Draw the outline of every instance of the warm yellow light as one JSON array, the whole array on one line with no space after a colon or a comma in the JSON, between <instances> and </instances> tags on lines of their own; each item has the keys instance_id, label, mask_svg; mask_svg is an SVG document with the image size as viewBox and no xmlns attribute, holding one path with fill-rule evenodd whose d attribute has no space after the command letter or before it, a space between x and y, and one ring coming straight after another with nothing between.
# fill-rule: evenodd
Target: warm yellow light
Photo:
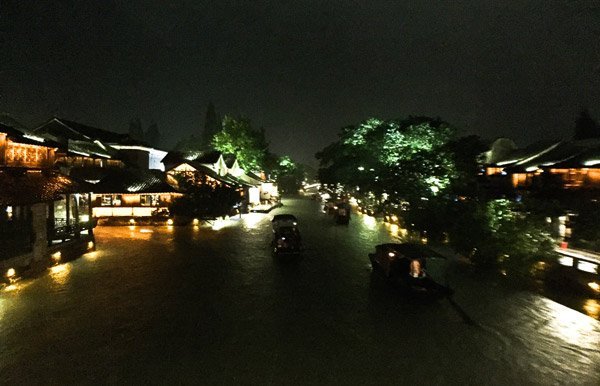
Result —
<instances>
[{"instance_id":1,"label":"warm yellow light","mask_svg":"<svg viewBox=\"0 0 600 386\"><path fill-rule=\"evenodd\" d=\"M600 319L600 301L599 301L595 299L589 299L584 303L583 308L587 315L588 315L596 319Z\"/></svg>"},{"instance_id":2,"label":"warm yellow light","mask_svg":"<svg viewBox=\"0 0 600 386\"><path fill-rule=\"evenodd\" d=\"M194 220L193 218L193 225L198 225L199 223L199 219L195 218Z\"/></svg>"},{"instance_id":3,"label":"warm yellow light","mask_svg":"<svg viewBox=\"0 0 600 386\"><path fill-rule=\"evenodd\" d=\"M145 229L141 229L140 232L141 233L152 233L154 232L150 229L149 229L143 228Z\"/></svg>"},{"instance_id":4,"label":"warm yellow light","mask_svg":"<svg viewBox=\"0 0 600 386\"><path fill-rule=\"evenodd\" d=\"M16 274L16 272L14 268L9 268L6 273L6 277L10 278L15 276Z\"/></svg>"},{"instance_id":5,"label":"warm yellow light","mask_svg":"<svg viewBox=\"0 0 600 386\"><path fill-rule=\"evenodd\" d=\"M70 272L72 267L70 263L59 265L50 268L50 276L54 282L60 285L64 285L67 281Z\"/></svg>"},{"instance_id":6,"label":"warm yellow light","mask_svg":"<svg viewBox=\"0 0 600 386\"><path fill-rule=\"evenodd\" d=\"M87 245L88 250L92 250L94 247L94 243L93 241L89 241Z\"/></svg>"},{"instance_id":7,"label":"warm yellow light","mask_svg":"<svg viewBox=\"0 0 600 386\"><path fill-rule=\"evenodd\" d=\"M173 220L172 219L168 219L167 221L167 225L173 225Z\"/></svg>"},{"instance_id":8,"label":"warm yellow light","mask_svg":"<svg viewBox=\"0 0 600 386\"><path fill-rule=\"evenodd\" d=\"M129 223L133 225L134 223L135 225L135 221L133 218L129 220Z\"/></svg>"},{"instance_id":9,"label":"warm yellow light","mask_svg":"<svg viewBox=\"0 0 600 386\"><path fill-rule=\"evenodd\" d=\"M223 219L217 219L213 222L212 229L215 230L219 230L227 226L227 221Z\"/></svg>"},{"instance_id":10,"label":"warm yellow light","mask_svg":"<svg viewBox=\"0 0 600 386\"><path fill-rule=\"evenodd\" d=\"M368 229L372 230L376 228L377 224L376 220L374 217L367 215L366 214L363 218L363 222Z\"/></svg>"},{"instance_id":11,"label":"warm yellow light","mask_svg":"<svg viewBox=\"0 0 600 386\"><path fill-rule=\"evenodd\" d=\"M59 250L51 255L51 258L56 262L60 261L62 257L62 254Z\"/></svg>"},{"instance_id":12,"label":"warm yellow light","mask_svg":"<svg viewBox=\"0 0 600 386\"><path fill-rule=\"evenodd\" d=\"M600 284L599 284L595 282L589 282L588 285L591 289L597 292L600 292Z\"/></svg>"},{"instance_id":13,"label":"warm yellow light","mask_svg":"<svg viewBox=\"0 0 600 386\"><path fill-rule=\"evenodd\" d=\"M258 227L262 221L264 221L266 217L263 214L259 213L249 213L243 216L243 223L246 228L250 229L254 229L258 228Z\"/></svg>"},{"instance_id":14,"label":"warm yellow light","mask_svg":"<svg viewBox=\"0 0 600 386\"><path fill-rule=\"evenodd\" d=\"M391 219L393 222L397 222L398 221L398 217L395 215L393 215L392 214Z\"/></svg>"}]
</instances>

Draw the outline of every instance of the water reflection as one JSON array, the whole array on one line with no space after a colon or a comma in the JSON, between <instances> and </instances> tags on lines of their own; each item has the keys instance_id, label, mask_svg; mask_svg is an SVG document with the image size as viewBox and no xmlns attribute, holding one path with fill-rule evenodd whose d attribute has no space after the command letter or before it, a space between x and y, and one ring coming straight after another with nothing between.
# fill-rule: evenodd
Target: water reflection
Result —
<instances>
[{"instance_id":1,"label":"water reflection","mask_svg":"<svg viewBox=\"0 0 600 386\"><path fill-rule=\"evenodd\" d=\"M588 316L548 299L540 299L545 303L545 307L548 311L549 321L548 326L550 331L557 337L570 344L585 347L589 345L590 336L597 331L597 321Z\"/></svg>"},{"instance_id":2,"label":"water reflection","mask_svg":"<svg viewBox=\"0 0 600 386\"><path fill-rule=\"evenodd\" d=\"M407 234L408 234L408 230L400 227L398 224L393 224L385 223L386 227L389 231L392 236L398 238L402 239L406 238Z\"/></svg>"},{"instance_id":3,"label":"water reflection","mask_svg":"<svg viewBox=\"0 0 600 386\"><path fill-rule=\"evenodd\" d=\"M586 300L583 306L584 311L591 317L596 319L600 319L600 302L596 299L589 299L587 300Z\"/></svg>"},{"instance_id":4,"label":"water reflection","mask_svg":"<svg viewBox=\"0 0 600 386\"><path fill-rule=\"evenodd\" d=\"M70 272L72 268L72 264L70 263L63 264L54 266L49 269L49 274L54 283L58 284L62 286L68 281L68 277Z\"/></svg>"},{"instance_id":5,"label":"water reflection","mask_svg":"<svg viewBox=\"0 0 600 386\"><path fill-rule=\"evenodd\" d=\"M258 213L249 213L244 215L243 220L244 227L248 229L256 229L259 225L266 217L265 215Z\"/></svg>"},{"instance_id":6,"label":"water reflection","mask_svg":"<svg viewBox=\"0 0 600 386\"><path fill-rule=\"evenodd\" d=\"M95 261L100 255L100 251L92 251L83 255L84 258L89 261Z\"/></svg>"},{"instance_id":7,"label":"water reflection","mask_svg":"<svg viewBox=\"0 0 600 386\"><path fill-rule=\"evenodd\" d=\"M18 292L31 284L31 281L25 281L27 282L19 281L6 286L3 290L5 292Z\"/></svg>"},{"instance_id":8,"label":"water reflection","mask_svg":"<svg viewBox=\"0 0 600 386\"><path fill-rule=\"evenodd\" d=\"M230 224L229 220L219 218L219 219L214 220L212 227L213 230L219 230L225 227L230 225Z\"/></svg>"},{"instance_id":9,"label":"water reflection","mask_svg":"<svg viewBox=\"0 0 600 386\"><path fill-rule=\"evenodd\" d=\"M365 214L364 216L363 214L363 222L366 227L370 230L372 230L376 229L377 225L377 223L376 218Z\"/></svg>"}]
</instances>

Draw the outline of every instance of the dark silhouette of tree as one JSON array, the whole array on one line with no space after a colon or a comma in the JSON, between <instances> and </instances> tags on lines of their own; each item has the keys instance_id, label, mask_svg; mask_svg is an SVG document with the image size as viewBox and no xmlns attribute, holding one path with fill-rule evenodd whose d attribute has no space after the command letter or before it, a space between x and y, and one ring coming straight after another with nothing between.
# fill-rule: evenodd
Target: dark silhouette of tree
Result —
<instances>
[{"instance_id":1,"label":"dark silhouette of tree","mask_svg":"<svg viewBox=\"0 0 600 386\"><path fill-rule=\"evenodd\" d=\"M574 139L581 139L596 138L600 137L600 126L596 122L591 116L587 108L584 108L580 113L577 119L576 119Z\"/></svg>"},{"instance_id":2,"label":"dark silhouette of tree","mask_svg":"<svg viewBox=\"0 0 600 386\"><path fill-rule=\"evenodd\" d=\"M148 128L145 135L145 139L147 143L155 147L159 147L161 138L161 135L159 131L158 127L156 123L152 123Z\"/></svg>"},{"instance_id":3,"label":"dark silhouette of tree","mask_svg":"<svg viewBox=\"0 0 600 386\"><path fill-rule=\"evenodd\" d=\"M215 134L221 131L221 121L218 116L215 110L214 104L211 102L209 102L206 113L204 127L202 133L202 144L207 147L210 147Z\"/></svg>"},{"instance_id":4,"label":"dark silhouette of tree","mask_svg":"<svg viewBox=\"0 0 600 386\"><path fill-rule=\"evenodd\" d=\"M130 121L129 128L129 134L131 138L138 140L144 140L144 133L142 127L141 121L139 117L136 117Z\"/></svg>"}]
</instances>

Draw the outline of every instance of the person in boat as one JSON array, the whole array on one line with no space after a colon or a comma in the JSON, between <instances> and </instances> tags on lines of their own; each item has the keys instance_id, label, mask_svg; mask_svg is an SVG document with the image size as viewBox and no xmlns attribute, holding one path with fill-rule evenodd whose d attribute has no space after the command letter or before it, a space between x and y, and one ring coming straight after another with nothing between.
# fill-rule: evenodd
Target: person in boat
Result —
<instances>
[{"instance_id":1,"label":"person in boat","mask_svg":"<svg viewBox=\"0 0 600 386\"><path fill-rule=\"evenodd\" d=\"M409 268L409 275L414 278L424 278L426 275L425 271L419 259L415 259L411 261Z\"/></svg>"}]
</instances>

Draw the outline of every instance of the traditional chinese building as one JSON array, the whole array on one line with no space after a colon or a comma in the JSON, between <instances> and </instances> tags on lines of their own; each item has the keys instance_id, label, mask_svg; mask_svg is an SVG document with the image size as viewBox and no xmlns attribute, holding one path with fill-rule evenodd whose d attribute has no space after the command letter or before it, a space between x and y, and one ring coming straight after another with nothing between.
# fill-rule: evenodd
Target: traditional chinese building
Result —
<instances>
[{"instance_id":1,"label":"traditional chinese building","mask_svg":"<svg viewBox=\"0 0 600 386\"><path fill-rule=\"evenodd\" d=\"M94 186L93 201L93 217L97 218L118 217L145 217L158 216L164 213L168 213L168 208L173 200L183 195L174 187L175 181L168 182L169 176L162 172L155 170L122 169L112 171L98 183Z\"/></svg>"},{"instance_id":2,"label":"traditional chinese building","mask_svg":"<svg viewBox=\"0 0 600 386\"><path fill-rule=\"evenodd\" d=\"M521 191L530 191L534 190L550 192L550 190L600 192L600 139L575 140L573 141L553 141L539 142L523 149L509 148L508 146L494 147L485 155L486 159L484 163L485 175L497 186L503 185Z\"/></svg>"},{"instance_id":3,"label":"traditional chinese building","mask_svg":"<svg viewBox=\"0 0 600 386\"><path fill-rule=\"evenodd\" d=\"M57 154L55 144L29 133L23 132L0 124L0 268L7 268L25 266L47 259L49 254L63 248L84 245L93 240L90 199L90 194L87 187L52 169Z\"/></svg>"},{"instance_id":4,"label":"traditional chinese building","mask_svg":"<svg viewBox=\"0 0 600 386\"><path fill-rule=\"evenodd\" d=\"M256 176L245 172L239 165L236 159L231 155L224 155L219 152L211 152L185 155L177 152L171 152L163 160L168 174L178 181L184 181L197 185L206 184L214 187L223 185L237 189L241 199L250 205L258 205L264 200L277 197L276 188L272 183L266 183Z\"/></svg>"},{"instance_id":5,"label":"traditional chinese building","mask_svg":"<svg viewBox=\"0 0 600 386\"><path fill-rule=\"evenodd\" d=\"M143 169L150 169L165 170L161 161L168 152L153 147L132 138L128 134L116 133L111 131L93 127L62 118L54 117L34 130L37 135L52 139L60 144L60 151L57 161L61 166L65 165L69 167L99 167L110 168L128 166Z\"/></svg>"}]
</instances>

